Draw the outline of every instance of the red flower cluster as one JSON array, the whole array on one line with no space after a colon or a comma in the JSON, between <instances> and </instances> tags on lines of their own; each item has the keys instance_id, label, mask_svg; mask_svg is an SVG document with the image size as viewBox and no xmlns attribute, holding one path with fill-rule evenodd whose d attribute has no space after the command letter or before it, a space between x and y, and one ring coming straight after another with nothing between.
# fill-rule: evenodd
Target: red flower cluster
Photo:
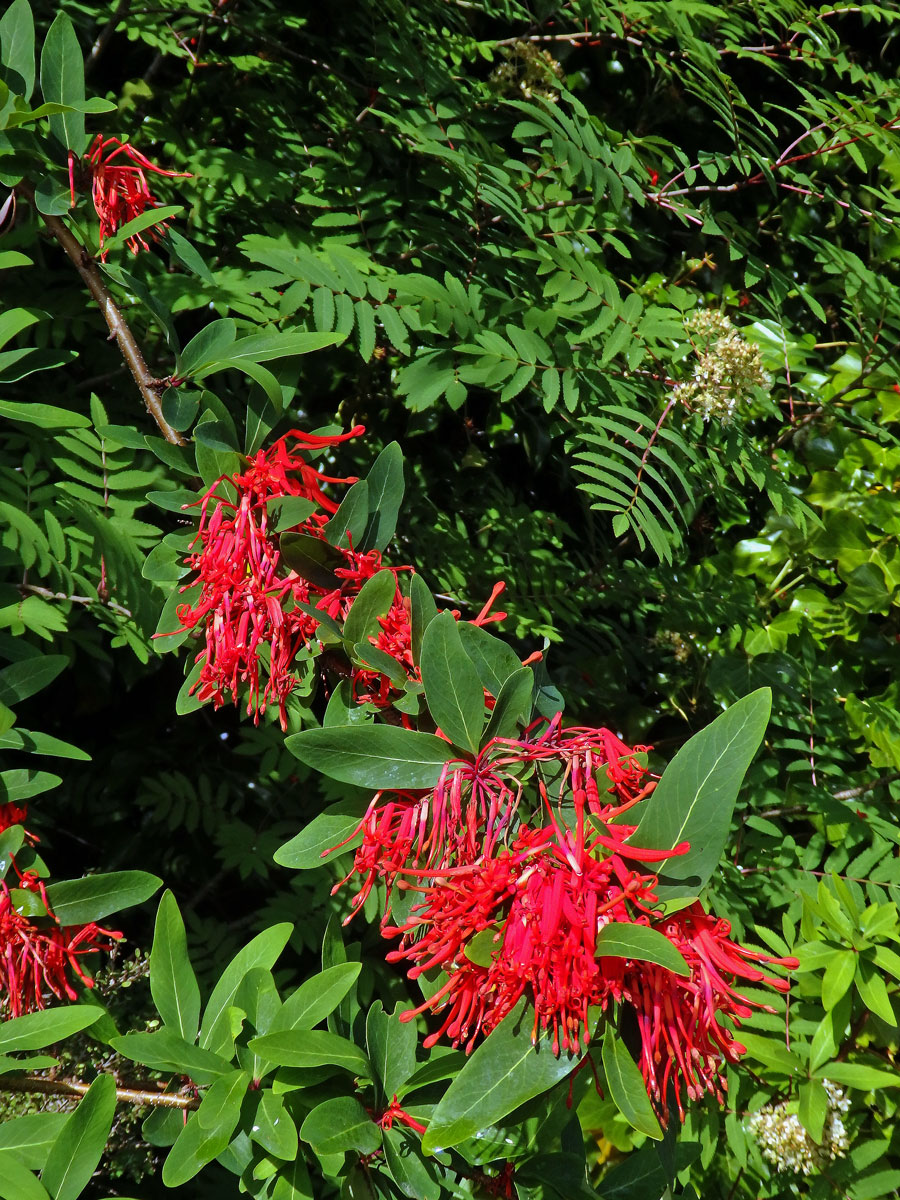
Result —
<instances>
[{"instance_id":1,"label":"red flower cluster","mask_svg":"<svg viewBox=\"0 0 900 1200\"><path fill-rule=\"evenodd\" d=\"M169 171L155 165L133 146L114 137L105 138L98 133L84 158L84 165L91 178L92 198L100 223L99 240L102 260L106 260L107 252L103 248L105 240L113 235L119 228L146 211L159 206L159 201L151 193L146 175L147 171L167 177L189 177L189 173ZM144 235L139 233L127 239L127 243L133 254L149 247ZM70 154L69 167L71 200L75 204L75 157ZM155 239L167 224L161 220L147 231Z\"/></svg>"},{"instance_id":2,"label":"red flower cluster","mask_svg":"<svg viewBox=\"0 0 900 1200\"><path fill-rule=\"evenodd\" d=\"M79 961L80 956L108 948L123 934L101 928L94 923L72 926L60 926L51 910L44 885L32 871L20 872L13 859L13 866L18 876L18 890L38 894L46 911L46 917L28 917L18 910L14 894L5 882L0 882L0 1010L11 1018L45 1007L47 994L71 1000L77 999L77 994L66 973L70 968L86 987L93 987L93 982L83 971ZM26 810L13 804L0 805L0 831L22 822L26 816ZM28 841L34 841L32 835L25 834Z\"/></svg>"},{"instance_id":3,"label":"red flower cluster","mask_svg":"<svg viewBox=\"0 0 900 1200\"><path fill-rule=\"evenodd\" d=\"M666 919L657 912L656 876L640 867L687 851L687 843L668 851L628 846L635 825L622 818L652 789L635 754L607 729L560 729L558 719L533 726L520 741L497 739L484 748L474 762L451 762L433 792L377 794L360 826L364 836L351 873L362 881L352 911L357 911L378 878L386 881L388 898L381 932L400 941L387 960L409 962L411 980L438 967L447 977L435 993L401 1018L408 1021L427 1011L441 1014L441 1026L424 1041L428 1047L444 1036L470 1051L479 1035L489 1033L525 995L534 1006L534 1038L542 1028L552 1030L554 1050L580 1051L598 1014L623 1000L636 1010L642 1040L641 1067L651 1095L664 1119L669 1081L682 1112L682 1089L692 1098L719 1092L722 1061L735 1061L743 1050L718 1016L735 1022L750 1014L749 1002L733 990L737 977L786 989L785 982L766 978L751 962L795 963L743 949L729 940L730 925L707 915L698 903ZM644 925L663 933L683 954L691 973L686 978L646 961L603 956L597 934L610 922ZM392 891L396 888L422 897L400 924L390 925ZM538 803L526 814L525 779L534 770ZM552 802L545 778L556 793Z\"/></svg>"},{"instance_id":4,"label":"red flower cluster","mask_svg":"<svg viewBox=\"0 0 900 1200\"><path fill-rule=\"evenodd\" d=\"M319 586L285 566L274 527L277 515L272 502L299 497L318 505L318 509L290 530L325 542L324 525L339 506L322 491L324 484L354 484L356 478L333 478L314 468L303 455L322 451L365 432L358 425L347 433L324 437L292 429L266 450L259 450L243 473L218 480L200 501L200 527L186 563L197 573L190 587L199 582L201 593L193 604L184 603L176 611L182 629L203 628L205 645L195 659L203 665L192 691L218 709L230 697L236 704L241 687L248 686L247 712L257 720L271 702L278 704L282 729L287 729L286 699L296 685L295 658L312 641L322 622L309 609L342 623L364 583L385 566L377 549L362 553L346 547L333 550L344 562L333 570L336 586ZM397 585L388 613L379 619L380 631L371 641L402 667L408 679L418 676L412 660L409 604ZM382 672L354 667L351 672L354 700L387 707L402 691ZM488 615L485 609L475 623L501 619L504 614ZM260 683L260 662L267 660L267 679ZM390 568L396 577L403 568Z\"/></svg>"}]
</instances>

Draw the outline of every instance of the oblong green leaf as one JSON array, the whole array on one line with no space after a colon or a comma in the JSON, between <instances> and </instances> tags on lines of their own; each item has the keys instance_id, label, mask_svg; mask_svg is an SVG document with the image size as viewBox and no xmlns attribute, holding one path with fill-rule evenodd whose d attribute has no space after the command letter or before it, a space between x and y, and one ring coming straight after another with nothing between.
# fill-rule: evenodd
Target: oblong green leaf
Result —
<instances>
[{"instance_id":1,"label":"oblong green leaf","mask_svg":"<svg viewBox=\"0 0 900 1200\"><path fill-rule=\"evenodd\" d=\"M307 1115L300 1129L300 1139L314 1147L318 1154L341 1154L347 1152L366 1154L372 1153L380 1147L382 1139L381 1130L358 1099L351 1097L335 1097L318 1105Z\"/></svg>"},{"instance_id":2,"label":"oblong green leaf","mask_svg":"<svg viewBox=\"0 0 900 1200\"><path fill-rule=\"evenodd\" d=\"M45 1010L10 1019L0 1023L0 1053L41 1049L63 1040L91 1025L103 1015L103 1010L93 1005L70 1005L63 1007Z\"/></svg>"},{"instance_id":3,"label":"oblong green leaf","mask_svg":"<svg viewBox=\"0 0 900 1200\"><path fill-rule=\"evenodd\" d=\"M498 695L486 729L483 738L485 744L494 738L511 738L515 736L519 723L527 723L531 713L531 704L534 685L534 674L530 667L522 667L505 680Z\"/></svg>"},{"instance_id":4,"label":"oblong green leaf","mask_svg":"<svg viewBox=\"0 0 900 1200\"><path fill-rule=\"evenodd\" d=\"M386 788L431 788L437 784L445 764L453 757L453 749L447 742L433 735L383 725L310 728L285 738L285 747L298 759L328 777L374 790Z\"/></svg>"},{"instance_id":5,"label":"oblong green leaf","mask_svg":"<svg viewBox=\"0 0 900 1200\"><path fill-rule=\"evenodd\" d=\"M374 549L383 551L393 537L405 487L403 471L403 455L398 442L390 442L379 454L366 477L368 504L367 524L356 548L365 552Z\"/></svg>"},{"instance_id":6,"label":"oblong green leaf","mask_svg":"<svg viewBox=\"0 0 900 1200\"><path fill-rule=\"evenodd\" d=\"M360 823L369 803L367 799L346 799L330 806L317 815L296 836L276 850L273 856L275 862L291 869L313 869L323 864L328 858L326 852L339 847L343 851L355 848L363 834L345 846L341 846L353 833Z\"/></svg>"},{"instance_id":7,"label":"oblong green leaf","mask_svg":"<svg viewBox=\"0 0 900 1200\"><path fill-rule=\"evenodd\" d=\"M690 976L690 970L682 954L663 933L647 926L624 923L610 923L599 931L596 942L596 957L616 957L656 963L679 975Z\"/></svg>"},{"instance_id":8,"label":"oblong green leaf","mask_svg":"<svg viewBox=\"0 0 900 1200\"><path fill-rule=\"evenodd\" d=\"M268 1034L249 1040L249 1049L261 1058L275 1065L289 1067L313 1067L325 1065L337 1066L354 1074L369 1077L371 1070L367 1057L355 1044L348 1039L324 1030L309 1030L293 1029Z\"/></svg>"},{"instance_id":9,"label":"oblong green leaf","mask_svg":"<svg viewBox=\"0 0 900 1200\"><path fill-rule=\"evenodd\" d=\"M52 1145L40 1178L55 1200L76 1200L91 1178L105 1149L116 1107L116 1084L111 1074L102 1074L96 1077Z\"/></svg>"},{"instance_id":10,"label":"oblong green leaf","mask_svg":"<svg viewBox=\"0 0 900 1200\"><path fill-rule=\"evenodd\" d=\"M473 625L469 622L459 622L459 634L466 652L475 666L481 684L491 695L498 697L504 683L512 674L521 669L522 665L514 650L504 642L480 626Z\"/></svg>"},{"instance_id":11,"label":"oblong green leaf","mask_svg":"<svg viewBox=\"0 0 900 1200\"><path fill-rule=\"evenodd\" d=\"M33 92L35 80L35 40L33 16L28 0L14 0L0 18L0 60L3 66L18 76L21 81L21 91L18 81L7 76L6 81L11 91L21 95L27 101Z\"/></svg>"},{"instance_id":12,"label":"oblong green leaf","mask_svg":"<svg viewBox=\"0 0 900 1200\"><path fill-rule=\"evenodd\" d=\"M463 646L456 620L450 612L444 612L431 621L423 636L421 652L421 672L427 703L433 719L444 734L455 744L474 753L478 752L485 721L484 691L476 669Z\"/></svg>"},{"instance_id":13,"label":"oblong green leaf","mask_svg":"<svg viewBox=\"0 0 900 1200\"><path fill-rule=\"evenodd\" d=\"M47 895L52 909L59 922L64 925L96 921L109 914L142 903L151 897L162 884L162 880L154 875L141 871L118 871L52 884L47 889Z\"/></svg>"},{"instance_id":14,"label":"oblong green leaf","mask_svg":"<svg viewBox=\"0 0 900 1200\"><path fill-rule=\"evenodd\" d=\"M280 923L261 932L236 954L220 976L206 1005L200 1031L200 1045L219 1053L224 1052L232 1043L228 1010L242 981L249 971L256 967L271 969L286 945L294 927L289 923Z\"/></svg>"},{"instance_id":15,"label":"oblong green leaf","mask_svg":"<svg viewBox=\"0 0 900 1200\"><path fill-rule=\"evenodd\" d=\"M193 1042L198 1032L201 1001L199 987L188 955L185 929L175 896L167 889L161 899L156 919L154 935L149 961L151 994L155 1005L166 1026L170 1027L188 1042Z\"/></svg>"},{"instance_id":16,"label":"oblong green leaf","mask_svg":"<svg viewBox=\"0 0 900 1200\"><path fill-rule=\"evenodd\" d=\"M474 1135L478 1130L498 1122L524 1102L548 1090L568 1074L578 1062L578 1057L565 1051L554 1057L548 1037L540 1037L536 1045L531 1040L533 1018L526 1010L525 1001L521 1001L475 1051L455 1078L434 1111L422 1143L423 1151L430 1152L456 1145Z\"/></svg>"},{"instance_id":17,"label":"oblong green leaf","mask_svg":"<svg viewBox=\"0 0 900 1200\"><path fill-rule=\"evenodd\" d=\"M368 521L369 507L368 486L365 480L359 480L348 489L335 513L323 528L323 533L332 547L351 546L355 549L359 549Z\"/></svg>"},{"instance_id":18,"label":"oblong green leaf","mask_svg":"<svg viewBox=\"0 0 900 1200\"><path fill-rule=\"evenodd\" d=\"M663 1135L640 1071L624 1044L610 1027L606 1029L602 1045L602 1061L612 1100L625 1118L632 1126L655 1140L661 1140Z\"/></svg>"},{"instance_id":19,"label":"oblong green leaf","mask_svg":"<svg viewBox=\"0 0 900 1200\"><path fill-rule=\"evenodd\" d=\"M85 98L83 55L71 20L65 12L59 11L49 29L42 48L40 64L40 81L45 102L67 105L82 104ZM85 146L85 121L83 112L69 111L49 117L51 134L65 147L80 156Z\"/></svg>"},{"instance_id":20,"label":"oblong green leaf","mask_svg":"<svg viewBox=\"0 0 900 1200\"><path fill-rule=\"evenodd\" d=\"M771 710L772 694L770 688L761 688L737 702L678 750L649 799L638 827L629 844L643 848L670 849L685 841L691 844L688 853L665 860L655 870L661 879L657 891L660 900L674 902L695 898L710 878L724 851L737 795L746 772L762 740Z\"/></svg>"},{"instance_id":21,"label":"oblong green leaf","mask_svg":"<svg viewBox=\"0 0 900 1200\"><path fill-rule=\"evenodd\" d=\"M0 1149L0 1199L5 1200L51 1200L47 1190L23 1164L12 1150Z\"/></svg>"},{"instance_id":22,"label":"oblong green leaf","mask_svg":"<svg viewBox=\"0 0 900 1200\"><path fill-rule=\"evenodd\" d=\"M361 970L361 964L357 962L335 964L307 980L286 999L272 1021L267 1032L271 1034L285 1030L298 1029L302 1030L311 1029L331 1013L345 997L356 981Z\"/></svg>"},{"instance_id":23,"label":"oblong green leaf","mask_svg":"<svg viewBox=\"0 0 900 1200\"><path fill-rule=\"evenodd\" d=\"M363 642L370 636L377 634L379 630L378 617L383 616L388 612L396 594L396 579L392 571L385 569L378 572L366 581L354 601L346 617L343 630L345 639L351 644Z\"/></svg>"}]
</instances>

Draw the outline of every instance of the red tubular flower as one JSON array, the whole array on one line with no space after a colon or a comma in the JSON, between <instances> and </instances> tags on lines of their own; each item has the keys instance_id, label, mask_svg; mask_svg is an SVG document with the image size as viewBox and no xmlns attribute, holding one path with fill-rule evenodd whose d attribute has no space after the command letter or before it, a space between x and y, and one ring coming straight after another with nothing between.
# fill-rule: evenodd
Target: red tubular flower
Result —
<instances>
[{"instance_id":1,"label":"red tubular flower","mask_svg":"<svg viewBox=\"0 0 900 1200\"><path fill-rule=\"evenodd\" d=\"M47 992L61 999L75 1000L78 996L66 974L71 969L86 987L93 987L93 982L84 972L79 961L82 956L111 948L111 944L123 936L120 932L103 929L92 922L84 925L63 927L56 923L48 902L44 885L34 874L27 872L20 879L19 888L38 893L47 909L47 918L38 923L17 911L6 882L0 882L0 1006L11 1018L46 1007Z\"/></svg>"},{"instance_id":2,"label":"red tubular flower","mask_svg":"<svg viewBox=\"0 0 900 1200\"><path fill-rule=\"evenodd\" d=\"M99 237L102 261L106 259L108 253L103 248L105 240L113 235L119 228L146 211L159 206L159 201L152 194L147 179L147 172L168 177L189 177L189 173L170 171L156 166L130 144L113 137L105 138L98 133L83 160L91 179L93 204L100 220ZM149 249L145 236L139 233L128 238L127 243L132 252L136 254L140 248ZM70 186L72 203L75 203L75 173L74 156L70 155ZM147 231L155 239L165 228L166 222L160 221Z\"/></svg>"}]
</instances>

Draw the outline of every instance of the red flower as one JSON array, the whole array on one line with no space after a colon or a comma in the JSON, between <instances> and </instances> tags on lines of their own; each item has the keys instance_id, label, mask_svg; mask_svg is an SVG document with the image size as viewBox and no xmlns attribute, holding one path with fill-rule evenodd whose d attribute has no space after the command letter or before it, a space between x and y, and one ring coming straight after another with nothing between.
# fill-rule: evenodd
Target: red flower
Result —
<instances>
[{"instance_id":1,"label":"red flower","mask_svg":"<svg viewBox=\"0 0 900 1200\"><path fill-rule=\"evenodd\" d=\"M667 919L658 912L655 874L639 868L687 851L687 842L672 850L629 847L628 840L637 826L622 819L653 787L635 753L607 729L561 729L558 718L532 726L520 740L495 739L472 761L449 762L437 786L428 793L378 793L359 827L364 836L351 872L362 880L350 914L357 912L379 878L388 886L382 934L400 939L387 960L408 963L411 980L438 967L447 975L443 985L403 1020L428 1012L441 1015L441 1025L425 1039L426 1047L445 1037L470 1051L479 1035L489 1033L525 995L534 1006L534 1038L541 1029L552 1030L554 1051L582 1049L598 1013L619 1002L636 1011L642 1042L640 1065L651 1096L664 1121L669 1083L683 1115L682 1096L721 1095L721 1068L744 1052L720 1017L736 1025L750 1013L749 1001L735 990L735 980L761 981L785 991L788 983L765 976L755 963L797 967L795 959L775 959L731 942L729 924L705 913L698 902ZM638 924L661 931L683 955L691 973L685 978L649 962L598 955L598 934L609 922ZM389 925L392 888L419 893L420 898L400 925ZM542 777L553 783L553 798ZM532 770L536 781L525 791Z\"/></svg>"},{"instance_id":2,"label":"red flower","mask_svg":"<svg viewBox=\"0 0 900 1200\"><path fill-rule=\"evenodd\" d=\"M20 889L38 893L47 911L47 918L32 919L18 912L7 884L0 881L0 1006L11 1018L45 1007L47 992L61 999L75 1000L78 996L66 973L71 969L86 987L93 987L93 982L84 972L79 961L83 955L110 948L111 943L121 938L121 933L100 928L93 922L84 925L63 927L56 923L48 902L44 885L33 873L25 872L18 881Z\"/></svg>"},{"instance_id":3,"label":"red flower","mask_svg":"<svg viewBox=\"0 0 900 1200\"><path fill-rule=\"evenodd\" d=\"M152 194L147 180L146 171L168 177L189 177L189 173L169 171L155 165L129 143L113 137L105 138L98 133L84 158L84 165L91 178L93 204L100 221L99 237L102 261L106 259L108 253L103 248L105 240L113 235L119 228L146 211L159 206L159 201ZM149 247L144 235L139 232L126 240L133 254ZM75 202L75 171L74 156L70 154L69 166L71 195L73 206ZM156 238L166 225L166 221L160 221L149 229L150 236Z\"/></svg>"}]
</instances>

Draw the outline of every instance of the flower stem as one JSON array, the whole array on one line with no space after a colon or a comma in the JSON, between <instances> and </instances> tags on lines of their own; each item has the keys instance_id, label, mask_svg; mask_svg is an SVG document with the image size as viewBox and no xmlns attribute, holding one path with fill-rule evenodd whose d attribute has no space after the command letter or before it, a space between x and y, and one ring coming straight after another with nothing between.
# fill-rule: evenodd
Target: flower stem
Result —
<instances>
[{"instance_id":1,"label":"flower stem","mask_svg":"<svg viewBox=\"0 0 900 1200\"><path fill-rule=\"evenodd\" d=\"M78 1079L52 1079L23 1076L5 1076L0 1079L0 1092L11 1092L76 1097L86 1094L90 1085ZM196 1110L199 1106L200 1100L194 1096L116 1086L116 1100L134 1105L187 1110Z\"/></svg>"}]
</instances>

